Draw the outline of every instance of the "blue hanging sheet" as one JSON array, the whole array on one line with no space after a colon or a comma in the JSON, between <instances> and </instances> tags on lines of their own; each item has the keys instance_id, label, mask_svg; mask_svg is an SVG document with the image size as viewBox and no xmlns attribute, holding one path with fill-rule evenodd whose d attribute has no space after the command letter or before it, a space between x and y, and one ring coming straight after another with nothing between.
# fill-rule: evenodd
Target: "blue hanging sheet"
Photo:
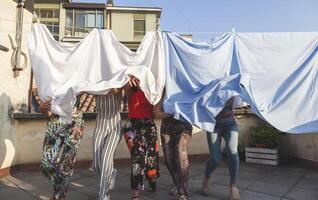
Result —
<instances>
[{"instance_id":1,"label":"blue hanging sheet","mask_svg":"<svg viewBox=\"0 0 318 200\"><path fill-rule=\"evenodd\" d=\"M244 91L242 96L252 107L254 112L278 129L284 132L295 133L305 133L318 132L318 56L317 52L318 38L318 33L314 32L312 33L237 33L235 40L235 47L239 69L241 73L241 84L244 85Z\"/></svg>"},{"instance_id":2,"label":"blue hanging sheet","mask_svg":"<svg viewBox=\"0 0 318 200\"><path fill-rule=\"evenodd\" d=\"M185 120L194 124L205 130L213 131L215 123L215 117L222 109L227 100L233 96L239 95L240 91L239 81L241 76L232 72L231 68L232 64L233 48L234 39L233 34L224 34L209 42L205 43L197 43L191 42L174 33L165 33L164 37L166 57L166 97L164 103L164 111L174 114L175 119Z\"/></svg>"},{"instance_id":3,"label":"blue hanging sheet","mask_svg":"<svg viewBox=\"0 0 318 200\"><path fill-rule=\"evenodd\" d=\"M318 132L318 93L316 89L318 85L318 57L317 53L318 33L228 33L204 43L197 43L191 42L174 33L164 33L164 37L166 56L166 76L167 80L166 87L166 97L164 103L164 111L173 113L175 118L188 121L198 126L204 130L213 131L215 123L215 117L221 110L228 99L240 94L244 101L250 104L254 112L259 116L281 131L292 133L303 133ZM243 90L239 87L241 83Z\"/></svg>"}]
</instances>

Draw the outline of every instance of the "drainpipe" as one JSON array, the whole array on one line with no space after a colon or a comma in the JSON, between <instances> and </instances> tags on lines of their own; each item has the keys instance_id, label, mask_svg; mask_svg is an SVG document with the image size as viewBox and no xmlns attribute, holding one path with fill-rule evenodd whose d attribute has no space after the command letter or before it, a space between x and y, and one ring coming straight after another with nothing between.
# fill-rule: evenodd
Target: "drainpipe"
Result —
<instances>
[{"instance_id":1,"label":"drainpipe","mask_svg":"<svg viewBox=\"0 0 318 200\"><path fill-rule=\"evenodd\" d=\"M9 35L13 48L12 61L11 59L12 65L12 69L14 73L14 77L16 77L18 76L20 71L21 71L25 68L27 61L26 53L21 50L22 37L23 23L23 18L24 4L25 0L19 0L18 3L17 7L16 24L16 33L14 42L12 36ZM22 54L24 58L24 62L21 66L21 56Z\"/></svg>"}]
</instances>

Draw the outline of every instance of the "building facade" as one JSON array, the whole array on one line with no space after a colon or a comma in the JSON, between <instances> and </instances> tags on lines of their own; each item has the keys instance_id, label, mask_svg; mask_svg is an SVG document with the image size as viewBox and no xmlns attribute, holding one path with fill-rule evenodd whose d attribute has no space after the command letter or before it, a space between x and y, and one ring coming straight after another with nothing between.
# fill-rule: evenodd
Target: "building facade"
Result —
<instances>
[{"instance_id":1,"label":"building facade","mask_svg":"<svg viewBox=\"0 0 318 200\"><path fill-rule=\"evenodd\" d=\"M112 29L118 40L133 50L137 49L143 37L147 31L156 31L160 24L161 8L153 7L139 7L115 6L111 0L108 0L107 4L99 3L75 3L70 0L34 0L34 7L36 15L34 21L39 21L46 25L56 40L66 42L77 42L86 36L93 28L104 29Z\"/></svg>"}]
</instances>

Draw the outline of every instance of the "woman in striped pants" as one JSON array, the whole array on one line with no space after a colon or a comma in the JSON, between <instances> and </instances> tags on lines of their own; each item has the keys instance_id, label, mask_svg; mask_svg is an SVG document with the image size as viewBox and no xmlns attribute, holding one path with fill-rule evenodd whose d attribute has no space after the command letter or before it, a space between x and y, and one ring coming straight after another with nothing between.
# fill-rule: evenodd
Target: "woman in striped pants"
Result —
<instances>
[{"instance_id":1,"label":"woman in striped pants","mask_svg":"<svg viewBox=\"0 0 318 200\"><path fill-rule=\"evenodd\" d=\"M106 95L101 96L97 96L96 108L97 112L96 126L94 134L93 143L94 156L93 163L94 167L100 175L100 185L99 200L110 200L110 191L114 188L116 173L117 173L113 166L113 160L116 149L121 139L122 135L122 129L120 113L122 100L121 95L121 90L115 89Z\"/></svg>"}]
</instances>

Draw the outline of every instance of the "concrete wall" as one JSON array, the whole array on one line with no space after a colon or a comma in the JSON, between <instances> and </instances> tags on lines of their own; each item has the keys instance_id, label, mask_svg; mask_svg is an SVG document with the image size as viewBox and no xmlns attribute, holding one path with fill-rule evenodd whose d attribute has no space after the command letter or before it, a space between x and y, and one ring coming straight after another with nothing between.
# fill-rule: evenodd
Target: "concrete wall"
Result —
<instances>
[{"instance_id":1,"label":"concrete wall","mask_svg":"<svg viewBox=\"0 0 318 200\"><path fill-rule=\"evenodd\" d=\"M39 163L41 158L42 148L42 144L45 133L46 119L29 119L27 120L15 120L14 122L13 131L9 132L14 139L8 139L7 142L1 138L1 144L6 143L6 148L10 147L12 149L3 154L0 154L5 156L7 163L1 165L0 168L6 167L10 164L22 164ZM318 162L317 151L318 153L318 134L314 135L301 135L297 136L293 135L284 136L284 141L283 150L289 154L303 159ZM94 119L85 119L85 133L78 155L77 160L83 160L87 161L92 159L92 139L94 128L96 123ZM239 140L240 144L248 145L249 141L250 129L251 127L259 125L263 122L253 115L240 115L236 117L239 125L240 133ZM194 127L192 142L190 143L189 152L190 155L204 154L208 154L208 150L205 133ZM123 139L122 139L116 153L116 159L129 158L129 153ZM157 121L158 133L160 126L160 121ZM160 155L162 155L161 148Z\"/></svg>"},{"instance_id":2,"label":"concrete wall","mask_svg":"<svg viewBox=\"0 0 318 200\"><path fill-rule=\"evenodd\" d=\"M15 78L13 76L13 72L11 66L11 60L12 50L8 34L12 34L15 38L16 16L16 3L11 0L0 0L0 44L9 47L10 51L6 52L0 51L0 164L1 168L7 167L17 163L16 152L17 154L16 146L18 139L15 133L15 121L11 117L13 110L26 110L27 108L29 83L30 79L30 65ZM28 10L24 10L24 22L22 40L22 50L27 52L26 42L27 36L31 29L32 15Z\"/></svg>"},{"instance_id":3,"label":"concrete wall","mask_svg":"<svg viewBox=\"0 0 318 200\"><path fill-rule=\"evenodd\" d=\"M15 156L15 163L24 164L39 163L41 159L42 148L42 144L45 134L46 122L48 121L45 119L27 119L23 120L15 120L15 137L19 139L12 144L15 149L14 158ZM92 160L92 143L94 128L96 123L94 119L85 119L85 134L80 147L77 158L79 160ZM195 128L193 137L192 141L190 145L190 154L204 154L208 153L208 149L206 143L205 135ZM117 150L115 157L118 159L129 158L130 155L124 140L122 139ZM160 121L156 121L158 129L160 129ZM162 156L162 151L160 151L160 155ZM4 166L0 167L3 168Z\"/></svg>"}]
</instances>

